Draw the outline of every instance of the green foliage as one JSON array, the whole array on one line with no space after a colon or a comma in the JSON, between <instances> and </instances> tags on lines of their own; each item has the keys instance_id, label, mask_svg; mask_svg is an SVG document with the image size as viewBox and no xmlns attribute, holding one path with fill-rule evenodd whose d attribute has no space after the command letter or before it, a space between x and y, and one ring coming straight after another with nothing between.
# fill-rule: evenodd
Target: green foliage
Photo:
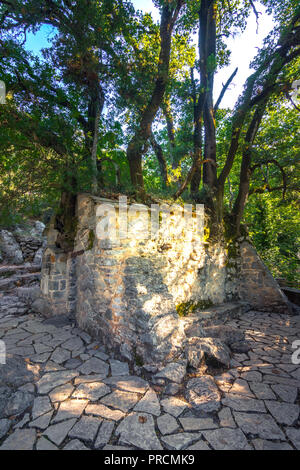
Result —
<instances>
[{"instance_id":1,"label":"green foliage","mask_svg":"<svg viewBox=\"0 0 300 470\"><path fill-rule=\"evenodd\" d=\"M246 218L249 228L251 237L260 255L275 277L285 279L292 285L299 288L300 282L300 224L299 209L293 200L282 201L281 197L277 195L262 194L258 196L254 201L250 201L247 208Z\"/></svg>"},{"instance_id":2,"label":"green foliage","mask_svg":"<svg viewBox=\"0 0 300 470\"><path fill-rule=\"evenodd\" d=\"M135 11L131 1L110 0L82 2L24 0L0 1L0 16L2 20L0 35L0 79L5 81L8 92L6 106L0 105L0 225L8 225L27 217L38 217L57 208L62 191L74 193L91 191L95 170L91 156L95 134L95 104L100 85L105 103L98 128L97 153L99 192L132 193L126 148L137 127L141 114L152 96L160 54L160 28L151 15ZM244 218L256 247L274 275L285 278L296 286L299 281L299 111L286 99L293 81L299 78L299 58L295 58L280 71L266 112L252 150L253 157L249 199ZM194 106L200 94L199 63L192 35L198 31L201 0L186 1L175 27L171 47L170 71L162 108L155 118L152 128L157 142L161 146L168 171L169 185L163 189L159 163L151 147L145 142L143 162L145 189L152 196L170 199L189 173L193 161L194 141ZM208 73L216 73L230 62L230 52L224 40L244 30L255 2L236 0L225 2L217 0L215 4L216 30L216 53L210 54L206 63ZM253 61L252 68L259 73L249 99L258 99L269 71L268 65L260 69L266 58L270 57L280 34L286 34L286 27L299 6L297 0L262 0L261 2L274 17L275 26ZM217 171L219 176L224 166L235 127L234 110L220 108L216 114ZM225 219L232 210L240 185L240 171L246 130L255 112L252 108L247 115L241 133L240 144L225 186L224 203ZM24 47L27 32L35 32L45 25L53 29L52 45L36 57ZM206 202L210 196L209 189L203 183L198 192L198 200ZM196 305L178 305L178 314L183 315L193 311ZM176 1L157 0L153 3L160 9L167 5L176 6ZM190 201L189 187L182 193L182 200ZM195 73L194 84L191 78L191 67ZM94 242L90 233L89 246Z\"/></svg>"}]
</instances>

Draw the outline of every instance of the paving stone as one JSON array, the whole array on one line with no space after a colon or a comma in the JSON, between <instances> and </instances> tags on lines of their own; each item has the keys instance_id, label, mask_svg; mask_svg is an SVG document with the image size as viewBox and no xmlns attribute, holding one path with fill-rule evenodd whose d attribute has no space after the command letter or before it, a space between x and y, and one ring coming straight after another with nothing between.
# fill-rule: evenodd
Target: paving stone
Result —
<instances>
[{"instance_id":1,"label":"paving stone","mask_svg":"<svg viewBox=\"0 0 300 470\"><path fill-rule=\"evenodd\" d=\"M64 367L67 369L75 369L79 367L82 363L83 362L79 359L75 358L71 358L64 363Z\"/></svg>"},{"instance_id":2,"label":"paving stone","mask_svg":"<svg viewBox=\"0 0 300 470\"><path fill-rule=\"evenodd\" d=\"M23 427L30 421L30 417L29 413L26 413L22 419L22 420L17 423L14 427L16 429L22 428Z\"/></svg>"},{"instance_id":3,"label":"paving stone","mask_svg":"<svg viewBox=\"0 0 300 470\"><path fill-rule=\"evenodd\" d=\"M172 396L176 395L179 391L180 389L180 385L176 383L169 383L166 388L165 390L165 394L168 395L172 395Z\"/></svg>"},{"instance_id":4,"label":"paving stone","mask_svg":"<svg viewBox=\"0 0 300 470\"><path fill-rule=\"evenodd\" d=\"M91 416L82 416L80 420L74 426L69 433L69 437L75 439L77 438L86 441L93 442L95 438L102 420Z\"/></svg>"},{"instance_id":5,"label":"paving stone","mask_svg":"<svg viewBox=\"0 0 300 470\"><path fill-rule=\"evenodd\" d=\"M20 450L32 450L36 439L36 431L32 429L17 429L6 439L0 448L0 450L13 450L11 451Z\"/></svg>"},{"instance_id":6,"label":"paving stone","mask_svg":"<svg viewBox=\"0 0 300 470\"><path fill-rule=\"evenodd\" d=\"M300 382L300 369L298 366L298 369L291 373L292 376Z\"/></svg>"},{"instance_id":7,"label":"paving stone","mask_svg":"<svg viewBox=\"0 0 300 470\"><path fill-rule=\"evenodd\" d=\"M45 430L47 431L44 431L43 435L48 437L52 442L58 446L60 446L61 445L76 422L76 418L75 418L67 420L61 423L52 425Z\"/></svg>"},{"instance_id":8,"label":"paving stone","mask_svg":"<svg viewBox=\"0 0 300 470\"><path fill-rule=\"evenodd\" d=\"M236 411L257 412L267 412L263 401L237 395L225 394L225 398L222 399L222 404Z\"/></svg>"},{"instance_id":9,"label":"paving stone","mask_svg":"<svg viewBox=\"0 0 300 470\"><path fill-rule=\"evenodd\" d=\"M284 442L274 442L261 439L255 439L251 441L254 446L255 450L276 451L280 451L293 450L293 449L288 443Z\"/></svg>"},{"instance_id":10,"label":"paving stone","mask_svg":"<svg viewBox=\"0 0 300 470\"><path fill-rule=\"evenodd\" d=\"M109 359L109 356L103 352L101 351L95 351L97 352L93 353L93 356L101 359L104 361L108 361L106 360Z\"/></svg>"},{"instance_id":11,"label":"paving stone","mask_svg":"<svg viewBox=\"0 0 300 470\"><path fill-rule=\"evenodd\" d=\"M103 421L99 430L97 438L95 444L95 448L97 449L102 447L108 443L111 438L112 433L115 425L115 423L111 421Z\"/></svg>"},{"instance_id":12,"label":"paving stone","mask_svg":"<svg viewBox=\"0 0 300 470\"><path fill-rule=\"evenodd\" d=\"M82 348L84 345L82 339L77 336L73 336L75 337L71 337L68 341L63 343L62 346L63 348L68 350L71 351L76 351L82 349Z\"/></svg>"},{"instance_id":13,"label":"paving stone","mask_svg":"<svg viewBox=\"0 0 300 470\"><path fill-rule=\"evenodd\" d=\"M29 384L26 384L18 388L20 389L17 390L21 391L26 392L33 394L35 393L35 388L33 384L31 383L27 383Z\"/></svg>"},{"instance_id":14,"label":"paving stone","mask_svg":"<svg viewBox=\"0 0 300 470\"><path fill-rule=\"evenodd\" d=\"M119 389L131 392L139 393L143 394L148 390L149 386L148 382L147 382L143 379L139 377L133 376L129 376L127 377L111 377L103 380L103 382L109 385L112 385Z\"/></svg>"},{"instance_id":15,"label":"paving stone","mask_svg":"<svg viewBox=\"0 0 300 470\"><path fill-rule=\"evenodd\" d=\"M136 393L126 392L117 390L101 399L101 403L103 404L122 411L127 412L133 408L136 404L139 399L139 397Z\"/></svg>"},{"instance_id":16,"label":"paving stone","mask_svg":"<svg viewBox=\"0 0 300 470\"><path fill-rule=\"evenodd\" d=\"M38 439L36 446L36 449L39 451L44 451L59 450L57 446L56 446L47 439L46 438L42 436L42 437Z\"/></svg>"},{"instance_id":17,"label":"paving stone","mask_svg":"<svg viewBox=\"0 0 300 470\"><path fill-rule=\"evenodd\" d=\"M161 410L160 403L156 394L154 390L150 389L146 393L142 399L138 402L134 409L134 411L143 412L151 414L156 416L160 416L161 412Z\"/></svg>"},{"instance_id":18,"label":"paving stone","mask_svg":"<svg viewBox=\"0 0 300 470\"><path fill-rule=\"evenodd\" d=\"M186 418L180 418L179 420L185 432L186 431L196 431L214 429L218 428L218 425L214 422L212 418L193 418L188 417Z\"/></svg>"},{"instance_id":19,"label":"paving stone","mask_svg":"<svg viewBox=\"0 0 300 470\"><path fill-rule=\"evenodd\" d=\"M3 412L2 413L3 417L19 416L20 415L26 411L30 406L31 408L34 398L34 397L31 393L19 391L17 391L10 397L7 403Z\"/></svg>"},{"instance_id":20,"label":"paving stone","mask_svg":"<svg viewBox=\"0 0 300 470\"><path fill-rule=\"evenodd\" d=\"M254 394L251 391L249 387L249 385L247 381L242 379L236 379L234 383L230 389L230 394L238 394L238 395L250 397L255 398Z\"/></svg>"},{"instance_id":21,"label":"paving stone","mask_svg":"<svg viewBox=\"0 0 300 470\"><path fill-rule=\"evenodd\" d=\"M299 417L300 409L299 405L292 404L286 403L281 403L274 401L264 401L268 409L278 423L287 425L291 426L297 421Z\"/></svg>"},{"instance_id":22,"label":"paving stone","mask_svg":"<svg viewBox=\"0 0 300 470\"><path fill-rule=\"evenodd\" d=\"M102 374L91 374L89 375L83 375L79 377L75 378L74 383L75 385L79 385L83 383L100 382L105 382L105 379L106 375Z\"/></svg>"},{"instance_id":23,"label":"paving stone","mask_svg":"<svg viewBox=\"0 0 300 470\"><path fill-rule=\"evenodd\" d=\"M236 428L236 425L232 415L231 409L226 407L223 407L219 413L218 412L218 416L220 421L220 426L223 427Z\"/></svg>"},{"instance_id":24,"label":"paving stone","mask_svg":"<svg viewBox=\"0 0 300 470\"><path fill-rule=\"evenodd\" d=\"M47 362L50 356L50 353L45 353L41 354L38 354L30 356L30 360L31 362L39 364L43 364Z\"/></svg>"},{"instance_id":25,"label":"paving stone","mask_svg":"<svg viewBox=\"0 0 300 470\"><path fill-rule=\"evenodd\" d=\"M79 373L75 371L67 371L63 370L63 371L47 373L37 382L38 394L46 394L55 388L66 383L70 381L79 375Z\"/></svg>"},{"instance_id":26,"label":"paving stone","mask_svg":"<svg viewBox=\"0 0 300 470\"><path fill-rule=\"evenodd\" d=\"M221 428L216 430L203 432L204 437L211 445L215 450L252 450L248 443L246 437L240 429Z\"/></svg>"},{"instance_id":27,"label":"paving stone","mask_svg":"<svg viewBox=\"0 0 300 470\"><path fill-rule=\"evenodd\" d=\"M202 440L201 440L186 448L186 450L196 451L201 450L199 451L206 450L211 450L207 444Z\"/></svg>"},{"instance_id":28,"label":"paving stone","mask_svg":"<svg viewBox=\"0 0 300 470\"><path fill-rule=\"evenodd\" d=\"M255 395L257 399L261 400L272 399L276 399L276 395L273 392L268 384L266 384L253 382L249 384L251 389Z\"/></svg>"},{"instance_id":29,"label":"paving stone","mask_svg":"<svg viewBox=\"0 0 300 470\"><path fill-rule=\"evenodd\" d=\"M293 444L296 448L298 450L300 450L300 429L292 428L287 427L285 431L289 439Z\"/></svg>"},{"instance_id":30,"label":"paving stone","mask_svg":"<svg viewBox=\"0 0 300 470\"><path fill-rule=\"evenodd\" d=\"M123 418L126 414L119 410L113 410L101 404L91 404L86 407L85 412L87 414L89 414L101 417L109 420L118 421Z\"/></svg>"},{"instance_id":31,"label":"paving stone","mask_svg":"<svg viewBox=\"0 0 300 470\"><path fill-rule=\"evenodd\" d=\"M45 414L44 414L38 418L33 421L32 420L29 424L29 428L30 427L38 428L43 430L47 428L48 428L49 425L53 414L53 411L50 412Z\"/></svg>"},{"instance_id":32,"label":"paving stone","mask_svg":"<svg viewBox=\"0 0 300 470\"><path fill-rule=\"evenodd\" d=\"M262 380L262 375L260 372L256 371L248 371L250 372L246 372L242 374L241 373L241 378L248 381L255 382L261 382Z\"/></svg>"},{"instance_id":33,"label":"paving stone","mask_svg":"<svg viewBox=\"0 0 300 470\"><path fill-rule=\"evenodd\" d=\"M128 363L124 362L121 362L117 360L109 360L111 371L111 375L114 376L125 376L129 375L129 370Z\"/></svg>"},{"instance_id":34,"label":"paving stone","mask_svg":"<svg viewBox=\"0 0 300 470\"><path fill-rule=\"evenodd\" d=\"M80 440L76 439L72 440L69 443L64 446L63 450L76 451L82 451L91 450L83 444Z\"/></svg>"},{"instance_id":35,"label":"paving stone","mask_svg":"<svg viewBox=\"0 0 300 470\"><path fill-rule=\"evenodd\" d=\"M35 352L33 348L34 347L29 346L27 347L15 347L11 348L7 347L7 352L10 352L16 355L22 356L23 357L27 357L34 356Z\"/></svg>"},{"instance_id":36,"label":"paving stone","mask_svg":"<svg viewBox=\"0 0 300 470\"><path fill-rule=\"evenodd\" d=\"M257 435L263 439L284 439L284 434L271 416L267 414L248 413L240 412L234 412L234 415L237 425L247 434Z\"/></svg>"},{"instance_id":37,"label":"paving stone","mask_svg":"<svg viewBox=\"0 0 300 470\"><path fill-rule=\"evenodd\" d=\"M43 397L38 397L34 399L34 401L32 411L32 419L34 420L40 416L52 410L51 402L47 396L41 396Z\"/></svg>"},{"instance_id":38,"label":"paving stone","mask_svg":"<svg viewBox=\"0 0 300 470\"><path fill-rule=\"evenodd\" d=\"M74 390L74 386L70 384L66 384L56 388L49 393L50 400L54 403L56 402L60 402L64 401L69 398L72 394Z\"/></svg>"},{"instance_id":39,"label":"paving stone","mask_svg":"<svg viewBox=\"0 0 300 470\"><path fill-rule=\"evenodd\" d=\"M50 372L56 372L65 370L64 367L61 366L57 364L52 361L48 361L44 368L44 371L45 373Z\"/></svg>"},{"instance_id":40,"label":"paving stone","mask_svg":"<svg viewBox=\"0 0 300 470\"><path fill-rule=\"evenodd\" d=\"M52 350L51 346L43 344L44 343L36 343L38 344L34 344L34 347L36 354L41 354L47 352L51 352Z\"/></svg>"},{"instance_id":41,"label":"paving stone","mask_svg":"<svg viewBox=\"0 0 300 470\"><path fill-rule=\"evenodd\" d=\"M92 382L88 383L84 383L80 384L72 394L72 398L83 399L87 399L91 401L96 401L103 397L111 392L111 389L106 385L100 382Z\"/></svg>"},{"instance_id":42,"label":"paving stone","mask_svg":"<svg viewBox=\"0 0 300 470\"><path fill-rule=\"evenodd\" d=\"M267 374L268 375L264 375L263 380L264 383L271 384L281 384L286 385L297 388L300 387L300 382L296 380L285 378L287 377L281 377L277 375L273 375Z\"/></svg>"},{"instance_id":43,"label":"paving stone","mask_svg":"<svg viewBox=\"0 0 300 470\"><path fill-rule=\"evenodd\" d=\"M288 386L282 384L278 384L276 385L271 385L271 387L276 394L284 401L290 403L295 403L296 399L297 399L298 391L296 388Z\"/></svg>"},{"instance_id":44,"label":"paving stone","mask_svg":"<svg viewBox=\"0 0 300 470\"><path fill-rule=\"evenodd\" d=\"M80 366L78 370L83 374L93 374L91 373L100 374L106 376L107 376L109 371L109 367L106 363L99 359L95 357L90 358L92 359L87 360L84 364Z\"/></svg>"},{"instance_id":45,"label":"paving stone","mask_svg":"<svg viewBox=\"0 0 300 470\"><path fill-rule=\"evenodd\" d=\"M140 449L147 450L162 450L162 447L157 437L155 430L153 417L147 414L135 413L135 412L128 415L120 424L116 429L115 434L120 436L119 441L120 444L131 445Z\"/></svg>"},{"instance_id":46,"label":"paving stone","mask_svg":"<svg viewBox=\"0 0 300 470\"><path fill-rule=\"evenodd\" d=\"M70 399L61 403L60 403L58 411L56 415L53 419L53 423L57 423L57 422L72 418L79 418L88 404L88 400L87 400Z\"/></svg>"},{"instance_id":47,"label":"paving stone","mask_svg":"<svg viewBox=\"0 0 300 470\"><path fill-rule=\"evenodd\" d=\"M81 356L79 356L81 360L85 362L87 360L90 358L90 355L85 353L81 354L79 355Z\"/></svg>"},{"instance_id":48,"label":"paving stone","mask_svg":"<svg viewBox=\"0 0 300 470\"><path fill-rule=\"evenodd\" d=\"M177 431L180 427L178 423L174 417L168 414L165 414L157 418L157 426L162 435L171 434Z\"/></svg>"},{"instance_id":49,"label":"paving stone","mask_svg":"<svg viewBox=\"0 0 300 470\"><path fill-rule=\"evenodd\" d=\"M192 406L195 410L207 413L218 411L221 407L221 396L217 386L215 382L211 376L203 376L189 380L186 386L185 396L187 400Z\"/></svg>"},{"instance_id":50,"label":"paving stone","mask_svg":"<svg viewBox=\"0 0 300 470\"><path fill-rule=\"evenodd\" d=\"M0 419L0 439L1 439L6 435L9 430L11 426L11 421L7 419Z\"/></svg>"},{"instance_id":51,"label":"paving stone","mask_svg":"<svg viewBox=\"0 0 300 470\"><path fill-rule=\"evenodd\" d=\"M172 415L172 416L176 417L180 416L186 408L190 407L188 403L178 398L174 397L169 397L171 398L162 399L161 404L165 412Z\"/></svg>"},{"instance_id":52,"label":"paving stone","mask_svg":"<svg viewBox=\"0 0 300 470\"><path fill-rule=\"evenodd\" d=\"M174 362L176 363L171 363L169 364L160 371L156 373L153 379L157 378L161 378L180 384L183 380L185 376L186 372L186 364L180 363L178 363Z\"/></svg>"},{"instance_id":53,"label":"paving stone","mask_svg":"<svg viewBox=\"0 0 300 470\"><path fill-rule=\"evenodd\" d=\"M180 450L185 449L185 448L201 438L201 434L195 433L188 433L182 432L184 433L180 433L167 436L163 436L161 439L162 441L168 449L175 450Z\"/></svg>"},{"instance_id":54,"label":"paving stone","mask_svg":"<svg viewBox=\"0 0 300 470\"><path fill-rule=\"evenodd\" d=\"M71 358L71 353L65 349L59 347L52 353L51 358L51 360L56 363L58 364L62 364Z\"/></svg>"}]
</instances>

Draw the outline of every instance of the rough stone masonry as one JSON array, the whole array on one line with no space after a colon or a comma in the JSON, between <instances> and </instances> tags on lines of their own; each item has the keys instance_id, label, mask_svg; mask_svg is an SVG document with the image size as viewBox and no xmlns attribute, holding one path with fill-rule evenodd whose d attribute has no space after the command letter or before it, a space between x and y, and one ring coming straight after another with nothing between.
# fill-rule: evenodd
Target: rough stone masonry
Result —
<instances>
[{"instance_id":1,"label":"rough stone masonry","mask_svg":"<svg viewBox=\"0 0 300 470\"><path fill-rule=\"evenodd\" d=\"M97 230L99 207L105 203L114 207L117 227L120 223L119 201L107 200L83 194L78 196L77 209L77 228L74 252L67 254L58 249L55 244L57 233L51 224L48 230L48 244L43 257L41 286L42 296L35 301L34 308L47 316L68 315L76 319L78 326L103 342L108 349L124 359L137 364L164 363L183 358L183 348L187 341L191 342L191 334L185 334L194 329L198 338L203 336L201 328L224 321L226 317L254 308L261 311L289 311L288 301L246 237L240 238L234 248L235 255L229 255L226 246L220 243L213 246L194 236L188 240L178 236L178 231L182 223L182 216L175 213L165 219L155 239L141 239L129 235L119 241L97 236ZM139 214L133 212L128 217L128 223L134 233L138 226Z\"/></svg>"}]
</instances>

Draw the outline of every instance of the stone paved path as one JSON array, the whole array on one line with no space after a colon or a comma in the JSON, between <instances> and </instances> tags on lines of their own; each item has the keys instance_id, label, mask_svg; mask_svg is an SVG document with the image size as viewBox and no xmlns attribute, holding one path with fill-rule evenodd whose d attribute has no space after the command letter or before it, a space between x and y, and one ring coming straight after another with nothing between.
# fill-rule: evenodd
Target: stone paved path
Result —
<instances>
[{"instance_id":1,"label":"stone paved path","mask_svg":"<svg viewBox=\"0 0 300 470\"><path fill-rule=\"evenodd\" d=\"M245 331L252 350L247 354L234 354L228 371L212 376L194 377L193 384L158 386L128 370L128 365L110 358L100 344L93 342L89 335L70 325L54 325L34 315L20 316L1 316L0 321L0 339L6 343L8 357L6 366L0 364L0 449L76 450L87 449L145 449L149 450L176 449L206 450L213 449L300 449L299 393L300 385L300 367L291 363L292 342L300 338L300 316L288 317L284 315L250 312L240 319L228 323Z\"/></svg>"}]
</instances>

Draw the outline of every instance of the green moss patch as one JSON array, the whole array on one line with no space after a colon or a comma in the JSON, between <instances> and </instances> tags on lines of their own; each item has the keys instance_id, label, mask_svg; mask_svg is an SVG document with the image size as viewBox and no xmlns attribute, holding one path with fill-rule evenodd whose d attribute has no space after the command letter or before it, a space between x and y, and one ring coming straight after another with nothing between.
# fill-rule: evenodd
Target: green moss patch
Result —
<instances>
[{"instance_id":1,"label":"green moss patch","mask_svg":"<svg viewBox=\"0 0 300 470\"><path fill-rule=\"evenodd\" d=\"M203 310L209 308L213 305L212 301L208 299L209 300L201 300L197 302L190 301L183 303L179 304L176 306L176 310L179 316L182 317L186 317L192 314L196 311L199 310Z\"/></svg>"}]
</instances>

